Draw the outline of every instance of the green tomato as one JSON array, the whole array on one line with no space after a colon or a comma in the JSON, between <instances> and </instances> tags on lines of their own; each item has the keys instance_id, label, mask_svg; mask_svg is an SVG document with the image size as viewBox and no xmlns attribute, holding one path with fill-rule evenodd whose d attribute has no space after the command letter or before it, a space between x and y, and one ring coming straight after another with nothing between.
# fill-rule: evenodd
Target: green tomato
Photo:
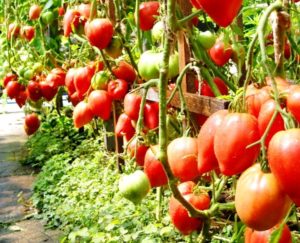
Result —
<instances>
[{"instance_id":1,"label":"green tomato","mask_svg":"<svg viewBox=\"0 0 300 243\"><path fill-rule=\"evenodd\" d=\"M41 18L43 23L48 25L52 24L55 18L53 13L50 11L48 11L44 13L41 15Z\"/></svg>"},{"instance_id":2,"label":"green tomato","mask_svg":"<svg viewBox=\"0 0 300 243\"><path fill-rule=\"evenodd\" d=\"M158 53L150 50L143 53L140 58L138 65L138 69L140 74L143 79L147 80L159 78L159 73L163 58L163 54L162 52ZM175 53L169 57L169 67L168 78L170 79L178 75L179 73L179 60L178 53Z\"/></svg>"},{"instance_id":3,"label":"green tomato","mask_svg":"<svg viewBox=\"0 0 300 243\"><path fill-rule=\"evenodd\" d=\"M27 70L24 66L21 66L19 70L18 69L18 73L20 77L24 77L24 75Z\"/></svg>"},{"instance_id":4,"label":"green tomato","mask_svg":"<svg viewBox=\"0 0 300 243\"><path fill-rule=\"evenodd\" d=\"M93 89L96 90L104 90L108 87L107 86L109 80L109 76L107 72L105 71L101 71L97 73L93 76L91 83Z\"/></svg>"},{"instance_id":5,"label":"green tomato","mask_svg":"<svg viewBox=\"0 0 300 243\"><path fill-rule=\"evenodd\" d=\"M161 41L163 37L164 32L163 23L162 21L158 21L153 27L151 33L152 33L152 37L153 41L157 42L161 42Z\"/></svg>"},{"instance_id":6,"label":"green tomato","mask_svg":"<svg viewBox=\"0 0 300 243\"><path fill-rule=\"evenodd\" d=\"M216 35L210 31L206 30L208 31L201 32L203 31L199 31L197 36L197 40L200 45L204 48L207 49L209 49L215 44L216 40Z\"/></svg>"},{"instance_id":7,"label":"green tomato","mask_svg":"<svg viewBox=\"0 0 300 243\"><path fill-rule=\"evenodd\" d=\"M150 190L151 188L150 183L148 178L144 172L140 170L138 170L133 173L129 175L125 175L120 179L119 184L119 191L121 192L122 196L134 203L136 204L140 203Z\"/></svg>"},{"instance_id":8,"label":"green tomato","mask_svg":"<svg viewBox=\"0 0 300 243\"><path fill-rule=\"evenodd\" d=\"M39 63L35 63L32 68L34 72L38 73L42 72L44 68L42 64L38 62Z\"/></svg>"},{"instance_id":9,"label":"green tomato","mask_svg":"<svg viewBox=\"0 0 300 243\"><path fill-rule=\"evenodd\" d=\"M32 69L27 69L24 73L24 75L23 75L26 80L31 80L34 76L34 70Z\"/></svg>"}]
</instances>

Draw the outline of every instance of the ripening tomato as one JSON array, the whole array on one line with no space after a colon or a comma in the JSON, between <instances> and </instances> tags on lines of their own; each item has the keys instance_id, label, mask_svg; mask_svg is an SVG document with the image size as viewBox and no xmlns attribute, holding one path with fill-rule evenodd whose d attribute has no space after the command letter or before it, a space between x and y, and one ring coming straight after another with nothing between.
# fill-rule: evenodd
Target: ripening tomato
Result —
<instances>
[{"instance_id":1,"label":"ripening tomato","mask_svg":"<svg viewBox=\"0 0 300 243\"><path fill-rule=\"evenodd\" d=\"M134 156L136 163L140 166L144 166L144 161L146 153L148 149L148 147L143 144L140 142L139 142L137 138L134 138L134 139L130 141L127 148L127 152L132 159Z\"/></svg>"},{"instance_id":2,"label":"ripening tomato","mask_svg":"<svg viewBox=\"0 0 300 243\"><path fill-rule=\"evenodd\" d=\"M6 93L10 99L14 99L18 94L20 91L20 85L17 81L11 80L13 81L9 81L6 85L6 89L5 87Z\"/></svg>"},{"instance_id":3,"label":"ripening tomato","mask_svg":"<svg viewBox=\"0 0 300 243\"><path fill-rule=\"evenodd\" d=\"M92 46L95 46L100 49L105 49L109 44L112 39L114 30L113 31L113 26L110 20L102 18L103 19L97 18L99 19L95 19L90 22L86 23L86 25L85 29L86 33L85 33L89 41ZM102 36L101 37L101 38L98 37Z\"/></svg>"},{"instance_id":4,"label":"ripening tomato","mask_svg":"<svg viewBox=\"0 0 300 243\"><path fill-rule=\"evenodd\" d=\"M258 127L260 135L261 136L263 135L274 113L276 109L276 102L272 99L270 99L265 102L261 107L258 117ZM279 114L278 113L270 129L266 138L265 143L266 147L268 147L269 142L273 135L279 131L283 130L285 129L284 125L284 121L281 115Z\"/></svg>"},{"instance_id":5,"label":"ripening tomato","mask_svg":"<svg viewBox=\"0 0 300 243\"><path fill-rule=\"evenodd\" d=\"M242 0L226 0L222 1L216 0L193 0L192 3L196 8L200 6L212 19L217 24L222 27L226 27L230 25L236 16L237 16L242 4Z\"/></svg>"},{"instance_id":6,"label":"ripening tomato","mask_svg":"<svg viewBox=\"0 0 300 243\"><path fill-rule=\"evenodd\" d=\"M300 122L300 86L298 85L293 85L295 86L291 86L290 91L287 97L287 103L286 101L288 111L293 115L298 122L299 124Z\"/></svg>"},{"instance_id":7,"label":"ripening tomato","mask_svg":"<svg viewBox=\"0 0 300 243\"><path fill-rule=\"evenodd\" d=\"M134 135L135 131L135 130L132 124L132 121L128 115L124 113L122 113L119 117L117 121L117 123L115 127L115 132L117 136L124 136L124 134L127 138L131 138Z\"/></svg>"},{"instance_id":8,"label":"ripening tomato","mask_svg":"<svg viewBox=\"0 0 300 243\"><path fill-rule=\"evenodd\" d=\"M140 95L133 93L129 93L125 95L124 102L124 112L133 120L138 120L139 116L139 112L142 98Z\"/></svg>"},{"instance_id":9,"label":"ripening tomato","mask_svg":"<svg viewBox=\"0 0 300 243\"><path fill-rule=\"evenodd\" d=\"M81 3L78 7L77 5L77 9L81 16L82 16L86 19L89 19L90 18L91 4L87 3L89 4Z\"/></svg>"},{"instance_id":10,"label":"ripening tomato","mask_svg":"<svg viewBox=\"0 0 300 243\"><path fill-rule=\"evenodd\" d=\"M29 12L29 19L31 20L35 20L39 18L40 16L40 14L42 10L40 6L35 4L31 6Z\"/></svg>"},{"instance_id":11,"label":"ripening tomato","mask_svg":"<svg viewBox=\"0 0 300 243\"><path fill-rule=\"evenodd\" d=\"M264 87L260 89L256 88L253 84L247 87L246 94L246 104L248 113L249 113L255 116L256 117L258 117L262 104L264 104L267 100L271 99L269 89L268 87Z\"/></svg>"},{"instance_id":12,"label":"ripening tomato","mask_svg":"<svg viewBox=\"0 0 300 243\"><path fill-rule=\"evenodd\" d=\"M33 101L38 101L43 96L42 93L39 83L34 81L29 81L27 88L28 94L29 99Z\"/></svg>"},{"instance_id":13,"label":"ripening tomato","mask_svg":"<svg viewBox=\"0 0 300 243\"><path fill-rule=\"evenodd\" d=\"M154 187L158 187L166 185L168 182L168 178L166 173L162 164L158 159L157 157L159 153L159 145L154 145L156 146L152 146L147 150L144 161L144 171L148 177L149 180L152 188Z\"/></svg>"},{"instance_id":14,"label":"ripening tomato","mask_svg":"<svg viewBox=\"0 0 300 243\"><path fill-rule=\"evenodd\" d=\"M52 68L51 73L56 75L60 78L56 78L55 81L51 81L57 86L64 86L65 84L66 73L62 68L58 67L53 69Z\"/></svg>"},{"instance_id":15,"label":"ripening tomato","mask_svg":"<svg viewBox=\"0 0 300 243\"><path fill-rule=\"evenodd\" d=\"M245 243L266 243L270 242L270 239L273 232L278 229L279 225L276 226L270 229L263 231L256 231L248 227L246 228L245 233ZM292 243L292 236L290 231L287 225L285 224L281 233L280 239L279 239L278 243Z\"/></svg>"},{"instance_id":16,"label":"ripening tomato","mask_svg":"<svg viewBox=\"0 0 300 243\"><path fill-rule=\"evenodd\" d=\"M278 91L284 93L288 93L290 89L290 83L285 79L281 77L274 77L274 80L277 86ZM272 88L273 84L273 82L271 78L270 77L266 77L266 82L268 86Z\"/></svg>"},{"instance_id":17,"label":"ripening tomato","mask_svg":"<svg viewBox=\"0 0 300 243\"><path fill-rule=\"evenodd\" d=\"M300 206L300 192L299 188L300 182L300 168L298 164L299 159L300 143L300 129L296 128L294 129L290 129L285 131L281 131L275 134L272 138L269 144L268 153L268 159L270 167L272 172L275 176L283 190L288 194L291 199L297 203L297 206Z\"/></svg>"},{"instance_id":18,"label":"ripening tomato","mask_svg":"<svg viewBox=\"0 0 300 243\"><path fill-rule=\"evenodd\" d=\"M174 225L182 234L187 235L193 232L193 231L201 229L202 225L202 221L198 218L194 218L190 217L188 212L186 208L178 201L172 196L170 200L169 207L169 211L171 220ZM205 192L201 192L200 194L196 194L192 192L185 191L184 194L180 191L181 194L183 194L184 199L197 209L202 210L208 209L210 205L210 200L209 195ZM190 188L190 185L194 182L185 182L178 186L179 190ZM182 184L189 184L186 186L182 186Z\"/></svg>"},{"instance_id":19,"label":"ripening tomato","mask_svg":"<svg viewBox=\"0 0 300 243\"><path fill-rule=\"evenodd\" d=\"M24 126L25 132L28 134L26 135L31 135L37 131L40 125L40 121L36 113L30 113L32 114L27 114L25 117L25 121Z\"/></svg>"},{"instance_id":20,"label":"ripening tomato","mask_svg":"<svg viewBox=\"0 0 300 243\"><path fill-rule=\"evenodd\" d=\"M219 166L221 173L227 176L235 175L240 173L252 165L259 155L260 147L261 146L257 145L247 148L247 146L259 140L258 124L257 119L253 116L249 114L245 113L228 113L223 119L222 123L217 127L214 138L214 150Z\"/></svg>"},{"instance_id":21,"label":"ripening tomato","mask_svg":"<svg viewBox=\"0 0 300 243\"><path fill-rule=\"evenodd\" d=\"M74 125L76 128L80 128L89 123L93 118L93 116L94 116L92 111L87 103L83 101L80 101L75 107L73 113L73 119Z\"/></svg>"},{"instance_id":22,"label":"ripening tomato","mask_svg":"<svg viewBox=\"0 0 300 243\"><path fill-rule=\"evenodd\" d=\"M86 94L89 89L91 84L91 80L94 74L93 69L87 66L88 67L83 67L77 68L77 69L74 76L74 83L76 90L78 93L78 95L82 96L86 95Z\"/></svg>"},{"instance_id":23,"label":"ripening tomato","mask_svg":"<svg viewBox=\"0 0 300 243\"><path fill-rule=\"evenodd\" d=\"M117 66L112 69L113 73L116 77L116 78L125 80L130 83L132 83L136 80L137 76L136 72L132 65L131 65L125 61L120 61L117 65Z\"/></svg>"},{"instance_id":24,"label":"ripening tomato","mask_svg":"<svg viewBox=\"0 0 300 243\"><path fill-rule=\"evenodd\" d=\"M39 82L40 87L42 94L42 95L47 101L51 101L57 93L58 89L57 86L56 86L49 82L45 81L40 81L42 82Z\"/></svg>"},{"instance_id":25,"label":"ripening tomato","mask_svg":"<svg viewBox=\"0 0 300 243\"><path fill-rule=\"evenodd\" d=\"M150 2L145 2L141 3L139 8L140 24L140 29L144 31L151 30L153 27L156 20L156 16L159 16L159 9L160 5L158 1L148 1Z\"/></svg>"},{"instance_id":26,"label":"ripening tomato","mask_svg":"<svg viewBox=\"0 0 300 243\"><path fill-rule=\"evenodd\" d=\"M104 120L108 120L110 118L112 103L111 97L108 95L107 91L101 90L95 90L91 92L88 98L88 104L90 108L94 115Z\"/></svg>"},{"instance_id":27,"label":"ripening tomato","mask_svg":"<svg viewBox=\"0 0 300 243\"><path fill-rule=\"evenodd\" d=\"M218 40L209 51L209 55L215 64L219 66L223 66L228 62L231 57L233 52L232 47L228 44L224 43L222 40Z\"/></svg>"},{"instance_id":28,"label":"ripening tomato","mask_svg":"<svg viewBox=\"0 0 300 243\"><path fill-rule=\"evenodd\" d=\"M197 140L196 138L188 137L182 137L174 139L169 145L167 149L168 159L169 164L172 171L175 177L179 178L181 182L192 180L196 179L200 175L197 168L197 157L198 153Z\"/></svg>"},{"instance_id":29,"label":"ripening tomato","mask_svg":"<svg viewBox=\"0 0 300 243\"><path fill-rule=\"evenodd\" d=\"M79 25L80 19L80 15L79 11L72 9L68 9L64 16L63 20L63 24L64 36L69 37L71 33L74 28L76 29Z\"/></svg>"},{"instance_id":30,"label":"ripening tomato","mask_svg":"<svg viewBox=\"0 0 300 243\"><path fill-rule=\"evenodd\" d=\"M261 169L258 163L252 166L245 171L238 180L237 183L235 199L235 205L237 213L243 223L255 230L261 231L270 229L283 220L288 212L291 205L291 201L290 199L281 188L275 176L271 173L264 173Z\"/></svg>"},{"instance_id":31,"label":"ripening tomato","mask_svg":"<svg viewBox=\"0 0 300 243\"><path fill-rule=\"evenodd\" d=\"M113 37L107 48L105 48L105 53L111 57L115 59L122 55L123 44L121 38L117 36L113 36Z\"/></svg>"},{"instance_id":32,"label":"ripening tomato","mask_svg":"<svg viewBox=\"0 0 300 243\"><path fill-rule=\"evenodd\" d=\"M35 28L31 26L24 26L23 28L22 26L21 35L21 36L27 40L27 41L31 41L35 35Z\"/></svg>"},{"instance_id":33,"label":"ripening tomato","mask_svg":"<svg viewBox=\"0 0 300 243\"><path fill-rule=\"evenodd\" d=\"M203 125L200 130L197 141L198 145L198 170L200 174L203 174L208 172L214 169L218 168L218 162L214 152L214 139L217 128L220 126L224 118L228 113L228 110L219 110L210 116Z\"/></svg>"},{"instance_id":34,"label":"ripening tomato","mask_svg":"<svg viewBox=\"0 0 300 243\"><path fill-rule=\"evenodd\" d=\"M13 23L9 24L9 25L7 33L7 38L10 39L13 37L18 37L20 33L20 27L19 25L15 23Z\"/></svg>"},{"instance_id":35,"label":"ripening tomato","mask_svg":"<svg viewBox=\"0 0 300 243\"><path fill-rule=\"evenodd\" d=\"M125 96L128 90L128 84L125 80L119 79L115 79L117 80L112 80L108 83L108 87L107 89L108 93L114 101L115 100L120 100L124 99Z\"/></svg>"},{"instance_id":36,"label":"ripening tomato","mask_svg":"<svg viewBox=\"0 0 300 243\"><path fill-rule=\"evenodd\" d=\"M144 124L148 129L152 130L157 128L159 124L159 106L158 102L146 102L145 106L144 107Z\"/></svg>"}]
</instances>

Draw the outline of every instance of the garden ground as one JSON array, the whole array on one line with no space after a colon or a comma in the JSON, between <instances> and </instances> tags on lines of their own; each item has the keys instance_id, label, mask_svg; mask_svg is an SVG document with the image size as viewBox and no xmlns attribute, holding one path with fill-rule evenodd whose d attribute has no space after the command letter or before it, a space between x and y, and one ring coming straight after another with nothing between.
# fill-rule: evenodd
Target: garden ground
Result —
<instances>
[{"instance_id":1,"label":"garden ground","mask_svg":"<svg viewBox=\"0 0 300 243\"><path fill-rule=\"evenodd\" d=\"M60 232L56 230L45 230L42 221L30 218L35 213L32 209L27 201L32 192L32 184L35 178L35 171L29 167L23 166L17 161L24 155L23 146L27 138L26 137L23 128L23 124L24 114L15 103L9 103L5 105L0 104L0 191L0 242L10 243L17 242L23 243L32 242L58 242Z\"/></svg>"}]
</instances>

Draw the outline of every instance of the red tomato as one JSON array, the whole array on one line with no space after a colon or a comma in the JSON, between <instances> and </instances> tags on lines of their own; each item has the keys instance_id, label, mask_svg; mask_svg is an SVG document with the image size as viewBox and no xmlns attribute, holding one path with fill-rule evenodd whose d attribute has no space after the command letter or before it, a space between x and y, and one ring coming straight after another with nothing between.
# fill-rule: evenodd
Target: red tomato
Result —
<instances>
[{"instance_id":1,"label":"red tomato","mask_svg":"<svg viewBox=\"0 0 300 243\"><path fill-rule=\"evenodd\" d=\"M85 28L86 32L86 35L91 45L95 46L100 49L105 49L109 44L113 36L113 31L114 33L112 22L108 19L98 19L100 18L92 20L92 21L87 23ZM101 38L98 37L101 36Z\"/></svg>"},{"instance_id":2,"label":"red tomato","mask_svg":"<svg viewBox=\"0 0 300 243\"><path fill-rule=\"evenodd\" d=\"M108 94L107 91L101 90L95 90L91 92L88 98L88 104L90 108L94 115L104 120L108 120L110 118L112 102L111 98Z\"/></svg>"},{"instance_id":3,"label":"red tomato","mask_svg":"<svg viewBox=\"0 0 300 243\"><path fill-rule=\"evenodd\" d=\"M24 128L27 135L31 135L37 131L40 125L40 121L37 115L38 114L32 113L27 115L26 114L25 119Z\"/></svg>"},{"instance_id":4,"label":"red tomato","mask_svg":"<svg viewBox=\"0 0 300 243\"><path fill-rule=\"evenodd\" d=\"M258 117L262 104L263 104L272 97L270 97L269 89L268 87L264 87L260 89L256 88L254 85L250 85L247 87L246 96L246 100L247 110L248 112L256 117Z\"/></svg>"},{"instance_id":5,"label":"red tomato","mask_svg":"<svg viewBox=\"0 0 300 243\"><path fill-rule=\"evenodd\" d=\"M261 137L264 133L276 109L276 103L274 100L270 99L265 102L261 107L258 118L258 126L260 135ZM283 130L285 129L284 125L284 121L281 115L279 114L278 114L275 119L272 125L266 138L265 143L266 147L268 147L269 142L273 135L279 131Z\"/></svg>"},{"instance_id":6,"label":"red tomato","mask_svg":"<svg viewBox=\"0 0 300 243\"><path fill-rule=\"evenodd\" d=\"M201 114L193 114L195 120L199 126L200 127L203 125L208 118L209 117Z\"/></svg>"},{"instance_id":7,"label":"red tomato","mask_svg":"<svg viewBox=\"0 0 300 243\"><path fill-rule=\"evenodd\" d=\"M158 102L146 102L145 106L144 107L144 124L148 129L152 130L157 128L159 124L159 106Z\"/></svg>"},{"instance_id":8,"label":"red tomato","mask_svg":"<svg viewBox=\"0 0 300 243\"><path fill-rule=\"evenodd\" d=\"M35 4L31 6L29 12L29 19L31 20L35 20L39 18L40 16L40 14L42 10L40 6Z\"/></svg>"},{"instance_id":9,"label":"red tomato","mask_svg":"<svg viewBox=\"0 0 300 243\"><path fill-rule=\"evenodd\" d=\"M7 33L7 38L10 39L13 37L18 37L18 36L20 33L20 26L14 23L13 23L9 24L9 25Z\"/></svg>"},{"instance_id":10,"label":"red tomato","mask_svg":"<svg viewBox=\"0 0 300 243\"><path fill-rule=\"evenodd\" d=\"M66 75L65 80L65 84L67 88L69 93L73 94L76 90L75 87L74 80L76 73L77 69L73 68L69 69Z\"/></svg>"},{"instance_id":11,"label":"red tomato","mask_svg":"<svg viewBox=\"0 0 300 243\"><path fill-rule=\"evenodd\" d=\"M77 8L78 11L81 15L82 16L87 19L89 19L90 15L91 8L91 4L87 4L81 3Z\"/></svg>"},{"instance_id":12,"label":"red tomato","mask_svg":"<svg viewBox=\"0 0 300 243\"><path fill-rule=\"evenodd\" d=\"M202 8L200 3L199 0L190 0L191 4L197 9L201 9Z\"/></svg>"},{"instance_id":13,"label":"red tomato","mask_svg":"<svg viewBox=\"0 0 300 243\"><path fill-rule=\"evenodd\" d=\"M27 88L28 94L28 98L29 96L30 100L34 101L38 101L43 96L42 93L39 83L34 81L29 81Z\"/></svg>"},{"instance_id":14,"label":"red tomato","mask_svg":"<svg viewBox=\"0 0 300 243\"><path fill-rule=\"evenodd\" d=\"M148 149L148 147L143 144L139 143L139 141L137 145L137 140L135 137L129 144L127 148L127 151L130 157L132 158L134 157L136 161L139 166L144 166L144 161L146 153Z\"/></svg>"},{"instance_id":15,"label":"red tomato","mask_svg":"<svg viewBox=\"0 0 300 243\"><path fill-rule=\"evenodd\" d=\"M259 155L260 147L259 145L252 146L251 148L247 148L247 146L259 140L259 136L257 119L253 116L249 114L245 113L230 113L224 117L222 122L216 130L214 140L214 150L219 166L221 173L227 176L235 175L240 173L252 165Z\"/></svg>"},{"instance_id":16,"label":"red tomato","mask_svg":"<svg viewBox=\"0 0 300 243\"><path fill-rule=\"evenodd\" d=\"M118 136L122 136L126 135L128 137L132 137L134 135L135 131L134 127L132 125L132 121L128 115L124 113L122 113L119 117L117 121L117 123L115 127L115 132L117 135Z\"/></svg>"},{"instance_id":17,"label":"red tomato","mask_svg":"<svg viewBox=\"0 0 300 243\"><path fill-rule=\"evenodd\" d=\"M298 85L291 86L290 91L290 92L287 97L287 103L286 101L288 111L294 116L296 120L300 123L300 87L299 85Z\"/></svg>"},{"instance_id":18,"label":"red tomato","mask_svg":"<svg viewBox=\"0 0 300 243\"><path fill-rule=\"evenodd\" d=\"M64 36L69 37L72 31L73 26L76 29L79 25L80 18L80 14L77 10L69 9L68 9L64 16L63 20L63 24Z\"/></svg>"},{"instance_id":19,"label":"red tomato","mask_svg":"<svg viewBox=\"0 0 300 243\"><path fill-rule=\"evenodd\" d=\"M124 99L125 96L128 90L128 84L125 80L121 79L115 79L117 80L113 80L108 83L108 87L107 89L108 93L114 101L115 100L120 100Z\"/></svg>"},{"instance_id":20,"label":"red tomato","mask_svg":"<svg viewBox=\"0 0 300 243\"><path fill-rule=\"evenodd\" d=\"M197 139L189 137L181 137L175 139L169 144L167 149L168 159L169 164L172 171L175 177L179 178L181 182L192 180L196 179L200 175L197 168L197 153L198 155Z\"/></svg>"},{"instance_id":21,"label":"red tomato","mask_svg":"<svg viewBox=\"0 0 300 243\"><path fill-rule=\"evenodd\" d=\"M25 104L27 99L27 92L25 91L20 91L16 97L16 99L15 97L16 102L21 109Z\"/></svg>"},{"instance_id":22,"label":"red tomato","mask_svg":"<svg viewBox=\"0 0 300 243\"><path fill-rule=\"evenodd\" d=\"M206 173L214 169L218 168L218 162L214 152L214 139L217 128L220 127L221 124L228 112L227 110L219 110L210 116L203 125L200 130L197 141L198 145L198 171L201 175L202 174Z\"/></svg>"},{"instance_id":23,"label":"red tomato","mask_svg":"<svg viewBox=\"0 0 300 243\"><path fill-rule=\"evenodd\" d=\"M55 68L51 70L51 73L56 75L60 77L55 80L55 85L58 86L64 86L65 84L66 73L63 69L58 67L59 68Z\"/></svg>"},{"instance_id":24,"label":"red tomato","mask_svg":"<svg viewBox=\"0 0 300 243\"><path fill-rule=\"evenodd\" d=\"M219 40L220 41L217 41L209 51L209 54L211 58L216 65L221 66L225 65L229 60L231 57L233 52L232 48L229 44L225 44L223 41Z\"/></svg>"},{"instance_id":25,"label":"red tomato","mask_svg":"<svg viewBox=\"0 0 300 243\"><path fill-rule=\"evenodd\" d=\"M64 7L59 7L58 10L58 14L59 16L63 16L65 14L65 10Z\"/></svg>"},{"instance_id":26,"label":"red tomato","mask_svg":"<svg viewBox=\"0 0 300 243\"><path fill-rule=\"evenodd\" d=\"M201 7L212 19L217 24L222 27L226 27L231 24L235 17L237 16L242 4L242 0L226 0L222 1L216 0L195 0L191 3L196 2L197 2L197 4L193 6L201 6Z\"/></svg>"},{"instance_id":27,"label":"red tomato","mask_svg":"<svg viewBox=\"0 0 300 243\"><path fill-rule=\"evenodd\" d=\"M82 127L87 124L92 120L94 115L89 106L86 102L82 101L75 106L73 113L73 119L74 125L77 129L78 128Z\"/></svg>"},{"instance_id":28,"label":"red tomato","mask_svg":"<svg viewBox=\"0 0 300 243\"><path fill-rule=\"evenodd\" d=\"M205 96L214 97L216 97L215 96L212 90L206 80L205 82L205 79L201 85L200 94ZM216 76L213 80L214 82L217 86L219 90L222 95L227 95L228 93L228 89L226 85L223 80L217 77ZM199 89L199 82L200 81L196 80L193 82L195 83L195 87L198 92Z\"/></svg>"},{"instance_id":29,"label":"red tomato","mask_svg":"<svg viewBox=\"0 0 300 243\"><path fill-rule=\"evenodd\" d=\"M71 94L69 93L68 92L70 99L70 100L73 106L76 106L79 102L83 100L84 98L83 96L79 96L77 92L75 92Z\"/></svg>"},{"instance_id":30,"label":"red tomato","mask_svg":"<svg viewBox=\"0 0 300 243\"><path fill-rule=\"evenodd\" d=\"M22 26L21 36L27 40L27 41L31 41L35 35L35 28L31 26L24 26L23 28Z\"/></svg>"},{"instance_id":31,"label":"red tomato","mask_svg":"<svg viewBox=\"0 0 300 243\"><path fill-rule=\"evenodd\" d=\"M170 200L169 207L169 211L171 219L171 220L174 225L182 234L187 235L193 232L193 231L201 229L202 225L202 221L198 218L194 218L190 217L188 212L183 205L172 196ZM202 194L195 194L191 192L191 193L185 192L188 193L182 196L192 205L197 209L202 210L208 209L210 205L210 200L209 195L205 192L200 193ZM183 186L184 189L187 186ZM189 182L184 182L187 183L191 183ZM180 188L181 184L178 187Z\"/></svg>"},{"instance_id":32,"label":"red tomato","mask_svg":"<svg viewBox=\"0 0 300 243\"><path fill-rule=\"evenodd\" d=\"M235 204L237 213L243 223L255 230L261 231L270 229L282 221L288 212L291 205L291 201L289 198L281 188L275 176L271 173L265 173L261 171L260 164L255 164L244 172L238 180L237 183L235 199Z\"/></svg>"},{"instance_id":33,"label":"red tomato","mask_svg":"<svg viewBox=\"0 0 300 243\"><path fill-rule=\"evenodd\" d=\"M256 231L252 229L247 227L245 231L245 243L266 243L270 242L270 238L272 234L278 227L279 226L277 226L270 229L263 231ZM278 242L279 243L292 243L292 238L291 233L287 225L285 224L281 233L281 236Z\"/></svg>"},{"instance_id":34,"label":"red tomato","mask_svg":"<svg viewBox=\"0 0 300 243\"><path fill-rule=\"evenodd\" d=\"M40 82L39 83L40 87L42 94L42 95L47 101L51 101L57 93L58 89L57 86L53 85L53 84L46 81L42 81Z\"/></svg>"},{"instance_id":35,"label":"red tomato","mask_svg":"<svg viewBox=\"0 0 300 243\"><path fill-rule=\"evenodd\" d=\"M193 193L193 191L196 186L195 182L191 181L187 181L187 182L180 183L178 186L178 189L182 196L183 195L187 195Z\"/></svg>"},{"instance_id":36,"label":"red tomato","mask_svg":"<svg viewBox=\"0 0 300 243\"><path fill-rule=\"evenodd\" d=\"M158 161L157 156L159 151L159 147L159 145L152 146L147 150L144 161L144 171L148 178L150 182L152 188L154 187L158 187L166 185L168 182L168 178L165 171L163 166L159 160Z\"/></svg>"},{"instance_id":37,"label":"red tomato","mask_svg":"<svg viewBox=\"0 0 300 243\"><path fill-rule=\"evenodd\" d=\"M5 87L6 93L10 99L12 99L16 98L16 97L19 93L21 88L19 83L17 81L11 80L13 81L9 81L6 85L6 89Z\"/></svg>"},{"instance_id":38,"label":"red tomato","mask_svg":"<svg viewBox=\"0 0 300 243\"><path fill-rule=\"evenodd\" d=\"M150 2L145 2L141 3L139 8L140 24L140 29L144 31L151 30L156 20L156 16L159 16L159 9L160 5L158 1L148 1Z\"/></svg>"},{"instance_id":39,"label":"red tomato","mask_svg":"<svg viewBox=\"0 0 300 243\"><path fill-rule=\"evenodd\" d=\"M128 63L125 61L120 61L117 66L112 69L114 75L119 79L123 79L130 83L132 83L136 80L137 76L135 69Z\"/></svg>"},{"instance_id":40,"label":"red tomato","mask_svg":"<svg viewBox=\"0 0 300 243\"><path fill-rule=\"evenodd\" d=\"M8 73L8 75L7 73L3 79L3 85L5 89L7 85L10 81L14 80L17 80L17 75L12 73Z\"/></svg>"},{"instance_id":41,"label":"red tomato","mask_svg":"<svg viewBox=\"0 0 300 243\"><path fill-rule=\"evenodd\" d=\"M124 112L133 120L138 120L139 116L139 112L142 98L140 95L133 93L129 93L125 95L124 102Z\"/></svg>"},{"instance_id":42,"label":"red tomato","mask_svg":"<svg viewBox=\"0 0 300 243\"><path fill-rule=\"evenodd\" d=\"M83 96L86 95L86 94L89 89L91 84L91 80L94 74L92 69L87 66L88 67L83 67L77 68L77 69L74 75L74 84L77 92L79 96Z\"/></svg>"},{"instance_id":43,"label":"red tomato","mask_svg":"<svg viewBox=\"0 0 300 243\"><path fill-rule=\"evenodd\" d=\"M300 182L300 168L297 162L299 160L300 142L300 129L297 128L279 132L274 135L269 144L268 153L268 159L271 170L274 174L279 183L283 189L293 200L297 202L297 206L300 206L299 202L300 196L300 192L299 188Z\"/></svg>"},{"instance_id":44,"label":"red tomato","mask_svg":"<svg viewBox=\"0 0 300 243\"><path fill-rule=\"evenodd\" d=\"M292 52L291 48L291 44L290 46L289 42L286 42L284 46L284 56L287 60L288 59L291 57L291 50Z\"/></svg>"}]
</instances>

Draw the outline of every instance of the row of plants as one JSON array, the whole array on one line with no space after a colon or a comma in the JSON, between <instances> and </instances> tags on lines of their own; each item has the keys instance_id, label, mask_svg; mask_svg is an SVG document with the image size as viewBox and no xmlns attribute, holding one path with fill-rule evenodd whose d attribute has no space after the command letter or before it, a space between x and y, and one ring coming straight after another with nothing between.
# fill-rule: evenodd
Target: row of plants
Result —
<instances>
[{"instance_id":1,"label":"row of plants","mask_svg":"<svg viewBox=\"0 0 300 243\"><path fill-rule=\"evenodd\" d=\"M2 55L5 93L27 111L24 126L27 135L33 135L41 126L41 117L46 113L46 123L42 120L41 132L33 136L28 161L40 166L45 164L36 186L35 203L54 226L62 225L69 233L79 226L79 231L71 233L65 240L76 240L77 236L89 241L138 241L147 239L178 242L184 238L170 230L168 219L182 235L190 235L189 241L210 242L257 242L258 238L265 242L290 242L299 240L298 210L300 195L297 186L300 179L297 158L300 150L299 81L300 64L299 35L300 15L297 1L276 1L272 3L241 1L222 1L192 0L185 3L173 0L157 1L115 1L82 3L78 1L65 2L49 0L38 4L9 2L3 4L4 21L1 44L5 51ZM212 113L205 111L197 115L190 113L188 97L184 91L186 85L191 92L208 97L216 97L230 101L229 109ZM101 205L105 206L120 195L137 205L132 212L118 210L119 202L110 210L103 211L103 217L117 211L121 220L124 212L136 225L127 230L127 221L115 226L105 221L94 227L101 218ZM112 156L97 150L99 133L113 122L116 141L119 136L125 141L123 154L116 143L116 153ZM71 112L62 112L62 96L65 92L71 104ZM147 100L147 94L153 87L158 93L158 102ZM176 94L180 102L179 109L170 106ZM35 150L35 143L40 149L47 141L50 145L45 151ZM104 188L110 197L97 203L103 192ZM87 211L73 214L78 205ZM215 98L207 98L210 110ZM76 130L70 126L70 113ZM60 128L53 133L51 125ZM188 61L181 58L187 55L191 56ZM137 229L140 234L135 235L131 230ZM142 223L132 219L132 213ZM185 43L187 51L179 48ZM67 215L69 205L72 218ZM152 221L163 227L152 226ZM49 133L42 132L43 128L49 129ZM50 110L43 107L50 103ZM129 231L129 238L122 238ZM51 115L56 114L51 124ZM134 214L135 209L142 217ZM86 212L94 215L88 218ZM90 182L91 188L85 191ZM98 193L92 190L99 187ZM54 139L47 139L54 134Z\"/></svg>"}]
</instances>

